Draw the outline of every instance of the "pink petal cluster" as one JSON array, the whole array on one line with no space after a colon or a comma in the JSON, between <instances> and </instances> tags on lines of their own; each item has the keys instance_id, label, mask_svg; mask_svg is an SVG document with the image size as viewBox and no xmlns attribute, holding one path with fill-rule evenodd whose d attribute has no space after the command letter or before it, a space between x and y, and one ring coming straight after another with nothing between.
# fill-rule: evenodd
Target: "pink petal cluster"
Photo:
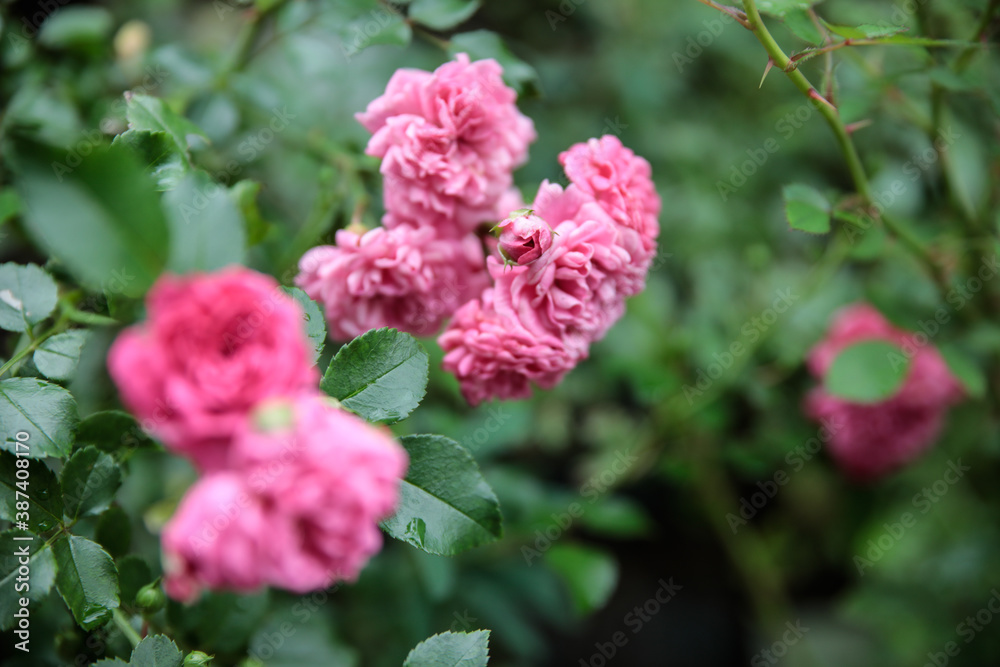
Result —
<instances>
[{"instance_id":1,"label":"pink petal cluster","mask_svg":"<svg viewBox=\"0 0 1000 667\"><path fill-rule=\"evenodd\" d=\"M482 244L473 236L457 239L441 239L430 226L418 228L404 225L390 229L380 227L360 234L347 230L337 231L337 245L315 247L302 257L296 282L309 296L323 304L331 335L335 340L348 340L374 328L390 327L418 335L433 335L455 310L489 284Z\"/></svg>"},{"instance_id":2,"label":"pink petal cluster","mask_svg":"<svg viewBox=\"0 0 1000 667\"><path fill-rule=\"evenodd\" d=\"M249 591L268 584L300 593L327 587L337 580L354 580L368 559L381 548L382 538L377 523L391 514L397 502L399 479L406 473L407 455L385 431L374 428L319 396L307 395L265 404L234 436L230 461L233 470L214 473L202 478L184 499L162 537L166 558L165 589L174 599L194 600L203 587ZM269 425L261 413L288 412L283 424Z\"/></svg>"},{"instance_id":3,"label":"pink petal cluster","mask_svg":"<svg viewBox=\"0 0 1000 667\"><path fill-rule=\"evenodd\" d=\"M233 433L253 406L269 397L293 394L317 386L318 370L313 366L310 346L303 333L304 314L296 302L281 291L275 279L238 266L214 273L162 277L147 295L147 322L127 329L114 342L108 356L108 369L119 389L123 403L142 421L144 427L176 452L191 458L200 469L210 471L224 465L226 449Z\"/></svg>"},{"instance_id":4,"label":"pink petal cluster","mask_svg":"<svg viewBox=\"0 0 1000 667\"><path fill-rule=\"evenodd\" d=\"M502 67L494 59L471 62L466 54L432 72L403 68L393 75L385 92L356 117L372 134L366 153L382 158L385 213L381 227L364 234L338 232L335 245L315 248L302 257L296 283L325 307L331 338L345 341L372 328L391 327L418 335L434 335L461 304L480 293L489 283L481 241L475 232L482 223L495 221L523 205L511 172L526 160L528 145L536 138L533 123L516 109L516 93L502 82Z\"/></svg>"},{"instance_id":5,"label":"pink petal cluster","mask_svg":"<svg viewBox=\"0 0 1000 667\"><path fill-rule=\"evenodd\" d=\"M805 398L805 412L812 419L826 421L830 426L830 454L848 475L860 480L871 480L889 473L916 458L931 446L938 437L949 407L962 399L963 390L937 349L924 342L920 345L917 335L894 327L874 308L866 304L857 304L841 311L824 339L813 348L807 360L809 369L816 378L823 379L839 353L849 345L868 340L883 340L898 345L911 360L908 374L898 392L887 400L872 404L855 403L830 395L821 387L814 388Z\"/></svg>"},{"instance_id":6,"label":"pink petal cluster","mask_svg":"<svg viewBox=\"0 0 1000 667\"><path fill-rule=\"evenodd\" d=\"M522 398L530 395L531 382L549 389L589 353L589 345L602 337L624 312L625 298L641 291L655 251L660 202L649 176L649 164L623 147L615 137L606 137L573 147L562 156L571 182L567 188L543 182L533 206L533 216L521 225L536 229L543 225L553 230L553 239L545 250L525 264L508 268L491 256L489 268L495 283L478 300L464 306L438 340L446 354L442 366L458 378L465 398L474 405L491 398ZM504 232L517 233L517 220L501 228L500 247L505 243Z\"/></svg>"},{"instance_id":7,"label":"pink petal cluster","mask_svg":"<svg viewBox=\"0 0 1000 667\"><path fill-rule=\"evenodd\" d=\"M338 579L353 579L382 543L376 523L392 513L407 463L406 454L388 434L343 411L320 393L301 308L271 278L240 267L213 273L161 278L147 296L147 322L124 331L112 346L107 363L125 404L171 449L190 458L204 475L191 489L164 530L165 588L172 597L189 602L205 587L245 591L271 584L299 592L321 588Z\"/></svg>"}]
</instances>

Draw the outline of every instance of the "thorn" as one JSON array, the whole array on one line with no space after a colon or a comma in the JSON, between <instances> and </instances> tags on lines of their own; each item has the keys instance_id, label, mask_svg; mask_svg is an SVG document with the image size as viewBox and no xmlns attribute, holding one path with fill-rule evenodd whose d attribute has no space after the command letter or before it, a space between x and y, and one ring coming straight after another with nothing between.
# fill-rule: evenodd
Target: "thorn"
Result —
<instances>
[{"instance_id":1,"label":"thorn","mask_svg":"<svg viewBox=\"0 0 1000 667\"><path fill-rule=\"evenodd\" d=\"M873 124L873 121L870 119L866 119L859 121L846 125L845 129L848 134L852 134L856 131L867 127Z\"/></svg>"},{"instance_id":2,"label":"thorn","mask_svg":"<svg viewBox=\"0 0 1000 667\"><path fill-rule=\"evenodd\" d=\"M764 72L759 85L759 89L761 88L768 74L774 65L773 59L769 58Z\"/></svg>"},{"instance_id":3,"label":"thorn","mask_svg":"<svg viewBox=\"0 0 1000 667\"><path fill-rule=\"evenodd\" d=\"M835 111L838 109L833 104L817 91L812 87L809 92L809 97L813 99L826 105Z\"/></svg>"}]
</instances>

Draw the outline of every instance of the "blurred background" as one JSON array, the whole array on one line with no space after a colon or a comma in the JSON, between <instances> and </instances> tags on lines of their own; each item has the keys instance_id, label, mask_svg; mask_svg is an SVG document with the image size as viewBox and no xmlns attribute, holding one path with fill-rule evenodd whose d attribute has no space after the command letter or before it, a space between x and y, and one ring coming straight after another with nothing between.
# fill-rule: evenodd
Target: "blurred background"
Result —
<instances>
[{"instance_id":1,"label":"blurred background","mask_svg":"<svg viewBox=\"0 0 1000 667\"><path fill-rule=\"evenodd\" d=\"M789 230L780 191L794 181L837 197L854 190L828 125L779 70L761 80L768 58L751 32L696 0L490 0L457 26L443 30L406 23L398 6L362 0L73 2L3 1L0 52L0 140L18 132L72 152L125 131L124 90L160 97L202 129L209 140L193 147L194 160L220 184L238 188L252 248L250 264L290 284L300 254L352 221L374 226L381 216L379 165L361 153L369 135L354 119L399 67L435 68L457 51L500 58L540 136L517 180L529 202L542 179L561 180L558 152L591 137L612 133L649 161L664 204L660 251L646 291L629 302L628 313L559 388L523 402L466 407L431 338L432 378L427 400L397 431L443 433L470 448L500 499L507 533L502 542L451 559L431 556L391 540L354 586L301 598L274 591L254 596L211 595L190 610L172 604L167 613L168 634L228 666L250 657L266 665L398 666L413 645L437 631L490 628L492 665L550 667L764 665L990 665L1000 658L1000 576L1000 444L992 380L983 373L983 393L953 410L937 447L906 470L869 486L847 482L824 452L825 430L801 416L800 403L812 384L802 360L840 306L868 299L904 328L917 329L941 305L933 283L914 260L877 227L838 256L829 237ZM960 76L941 66L958 52L882 46L839 50L835 58L836 101L847 122L871 121L854 135L877 192L902 190L883 203L925 239L942 239L946 259L961 263L960 213L944 187L929 133L914 120L929 116L937 93L960 198L992 207L994 233L1000 178L1000 71L994 43L989 55L975 54ZM828 0L815 8L833 24L907 25L913 33L966 40L976 33L987 0ZM195 474L174 456L144 450L135 454L118 501L132 521L131 550L159 563L156 533ZM101 657L52 595L36 616L38 648L26 665L70 665L68 656ZM1000 342L995 306L984 293L975 322L943 326L934 344L962 346L978 369L995 362ZM82 413L115 405L102 363L110 337L95 336L76 381ZM0 261L45 262L7 212L0 228ZM777 19L767 21L788 52L808 47ZM149 170L169 179L169 168L150 153ZM817 79L826 63L818 57L802 68Z\"/></svg>"}]
</instances>

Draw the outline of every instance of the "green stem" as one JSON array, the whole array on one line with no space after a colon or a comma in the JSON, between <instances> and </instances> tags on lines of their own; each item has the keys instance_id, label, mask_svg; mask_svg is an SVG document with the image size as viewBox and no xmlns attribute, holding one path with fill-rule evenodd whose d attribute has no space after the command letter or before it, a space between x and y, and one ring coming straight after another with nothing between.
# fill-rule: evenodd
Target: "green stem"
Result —
<instances>
[{"instance_id":1,"label":"green stem","mask_svg":"<svg viewBox=\"0 0 1000 667\"><path fill-rule=\"evenodd\" d=\"M973 37L972 41L979 42L985 38L991 22L994 16L1000 8L1000 0L991 0L985 9ZM960 73L966 69L975 54L980 51L981 47L977 45L969 47L958 56L955 63L955 71Z\"/></svg>"},{"instance_id":2,"label":"green stem","mask_svg":"<svg viewBox=\"0 0 1000 667\"><path fill-rule=\"evenodd\" d=\"M128 618L120 608L116 608L113 612L113 621L118 628L126 637L134 648L140 643L142 639L138 632L133 628Z\"/></svg>"},{"instance_id":3,"label":"green stem","mask_svg":"<svg viewBox=\"0 0 1000 667\"><path fill-rule=\"evenodd\" d=\"M16 353L5 363L0 368L0 378L14 366L14 365L33 352L47 339L65 329L71 319L64 313L53 326L53 327L41 335L33 339L30 344L26 346Z\"/></svg>"},{"instance_id":4,"label":"green stem","mask_svg":"<svg viewBox=\"0 0 1000 667\"><path fill-rule=\"evenodd\" d=\"M266 18L273 14L285 4L288 0L278 0L263 10L255 10L249 22L243 26L237 39L236 46L227 64L221 74L221 80L225 81L228 76L243 69L255 54L253 50L264 27Z\"/></svg>"}]
</instances>

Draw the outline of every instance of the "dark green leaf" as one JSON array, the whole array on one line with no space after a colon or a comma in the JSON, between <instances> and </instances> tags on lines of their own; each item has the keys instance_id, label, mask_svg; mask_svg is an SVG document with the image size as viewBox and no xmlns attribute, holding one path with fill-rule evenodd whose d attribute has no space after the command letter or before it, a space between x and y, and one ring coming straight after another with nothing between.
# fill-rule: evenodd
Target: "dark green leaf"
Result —
<instances>
[{"instance_id":1,"label":"dark green leaf","mask_svg":"<svg viewBox=\"0 0 1000 667\"><path fill-rule=\"evenodd\" d=\"M38 39L39 43L50 48L69 48L85 46L98 46L107 40L113 26L113 18L109 11L103 8L94 6L72 6L59 9L50 16L43 24Z\"/></svg>"},{"instance_id":2,"label":"dark green leaf","mask_svg":"<svg viewBox=\"0 0 1000 667\"><path fill-rule=\"evenodd\" d=\"M468 633L446 632L431 637L417 645L406 658L403 667L486 667L489 658L488 647L490 633L487 629Z\"/></svg>"},{"instance_id":3,"label":"dark green leaf","mask_svg":"<svg viewBox=\"0 0 1000 667\"><path fill-rule=\"evenodd\" d=\"M297 301L303 309L305 321L305 331L314 348L313 364L318 360L323 350L326 339L326 328L324 318L316 302L309 298L303 290L293 287L283 287L284 292Z\"/></svg>"},{"instance_id":4,"label":"dark green leaf","mask_svg":"<svg viewBox=\"0 0 1000 667\"><path fill-rule=\"evenodd\" d=\"M466 21L477 11L481 4L480 0L412 0L408 14L409 18L415 22L437 30L446 30L454 27Z\"/></svg>"},{"instance_id":5,"label":"dark green leaf","mask_svg":"<svg viewBox=\"0 0 1000 667\"><path fill-rule=\"evenodd\" d=\"M321 389L341 402L345 407L371 422L391 423L404 418L417 407L425 392L428 376L428 357L418 342L411 335L384 328L367 332L341 348L331 362L321 383Z\"/></svg>"},{"instance_id":6,"label":"dark green leaf","mask_svg":"<svg viewBox=\"0 0 1000 667\"><path fill-rule=\"evenodd\" d=\"M144 638L134 649L129 662L129 667L180 667L183 661L183 654L172 640L162 635L152 635Z\"/></svg>"},{"instance_id":7,"label":"dark green leaf","mask_svg":"<svg viewBox=\"0 0 1000 667\"><path fill-rule=\"evenodd\" d=\"M80 422L76 435L76 448L92 445L103 451L113 454L119 457L126 452L136 448L154 446L153 442L143 430L139 424L130 414L120 411L111 410L95 413Z\"/></svg>"},{"instance_id":8,"label":"dark green leaf","mask_svg":"<svg viewBox=\"0 0 1000 667\"><path fill-rule=\"evenodd\" d=\"M50 379L63 381L72 379L78 365L81 352L89 336L89 331L82 329L75 329L49 338L42 343L33 354L33 362L40 372Z\"/></svg>"},{"instance_id":9,"label":"dark green leaf","mask_svg":"<svg viewBox=\"0 0 1000 667\"><path fill-rule=\"evenodd\" d=\"M786 209L786 216L790 226L794 229L814 234L824 234L830 232L830 204L823 195L812 187L800 184L794 184L784 187L783 192Z\"/></svg>"},{"instance_id":10,"label":"dark green leaf","mask_svg":"<svg viewBox=\"0 0 1000 667\"><path fill-rule=\"evenodd\" d=\"M128 552L131 542L132 529L129 517L121 507L115 504L100 514L95 530L95 540L114 558L119 558Z\"/></svg>"},{"instance_id":11,"label":"dark green leaf","mask_svg":"<svg viewBox=\"0 0 1000 667\"><path fill-rule=\"evenodd\" d=\"M590 613L604 606L614 591L618 580L619 570L617 561L605 551L594 548L571 544L555 544L545 554L546 563L562 577L566 584L575 608L582 614Z\"/></svg>"},{"instance_id":12,"label":"dark green leaf","mask_svg":"<svg viewBox=\"0 0 1000 667\"><path fill-rule=\"evenodd\" d=\"M909 370L910 360L898 346L882 340L870 340L854 344L841 351L834 360L825 378L824 384L827 391L834 396L856 403L876 403L892 397L901 387Z\"/></svg>"},{"instance_id":13,"label":"dark green leaf","mask_svg":"<svg viewBox=\"0 0 1000 667\"><path fill-rule=\"evenodd\" d=\"M67 390L57 385L33 378L15 378L0 381L0 426L4 440L1 448L13 452L18 452L16 436L20 431L28 434L27 457L42 458L48 456L63 457L69 454L72 444L72 435L78 421L76 402Z\"/></svg>"},{"instance_id":14,"label":"dark green leaf","mask_svg":"<svg viewBox=\"0 0 1000 667\"><path fill-rule=\"evenodd\" d=\"M105 289L131 296L140 296L163 270L169 246L166 222L154 186L123 144L109 147L98 146L74 168L65 163L66 156L37 146L19 151L19 161L23 162L18 187L25 205L23 219L27 230L37 243L63 262L88 286L98 291Z\"/></svg>"},{"instance_id":15,"label":"dark green leaf","mask_svg":"<svg viewBox=\"0 0 1000 667\"><path fill-rule=\"evenodd\" d=\"M144 559L134 554L129 554L120 559L117 564L119 582L120 586L120 599L122 606L134 606L137 593L144 586L154 581L150 568Z\"/></svg>"},{"instance_id":16,"label":"dark green leaf","mask_svg":"<svg viewBox=\"0 0 1000 667\"><path fill-rule=\"evenodd\" d=\"M481 474L475 461L469 452L455 441L436 435L411 435L400 439L410 458L409 471L401 486L400 503L397 512L382 524L388 534L432 554L452 555L495 540L502 536L502 518L497 498Z\"/></svg>"},{"instance_id":17,"label":"dark green leaf","mask_svg":"<svg viewBox=\"0 0 1000 667\"><path fill-rule=\"evenodd\" d=\"M199 137L207 143L208 139L199 127L190 121L172 110L158 98L136 93L126 94L126 115L130 130L163 133L170 141L179 154L186 157L191 146L191 137Z\"/></svg>"},{"instance_id":18,"label":"dark green leaf","mask_svg":"<svg viewBox=\"0 0 1000 667\"><path fill-rule=\"evenodd\" d=\"M246 244L244 222L240 213L225 187L215 184L207 174L199 171L188 174L175 188L164 195L163 202L169 224L171 248L167 268L175 273L186 273L194 271L209 271L244 262Z\"/></svg>"},{"instance_id":19,"label":"dark green leaf","mask_svg":"<svg viewBox=\"0 0 1000 667\"><path fill-rule=\"evenodd\" d=\"M16 192L12 189L0 190L0 226L20 213L22 206L19 198Z\"/></svg>"},{"instance_id":20,"label":"dark green leaf","mask_svg":"<svg viewBox=\"0 0 1000 667\"><path fill-rule=\"evenodd\" d=\"M88 446L75 452L66 464L62 472L61 483L66 516L71 519L102 512L109 507L121 483L121 471L111 456L92 446Z\"/></svg>"},{"instance_id":21,"label":"dark green leaf","mask_svg":"<svg viewBox=\"0 0 1000 667\"><path fill-rule=\"evenodd\" d=\"M0 264L0 328L10 331L22 332L44 319L55 309L57 302L57 286L53 279L42 269L34 264L20 265L13 263Z\"/></svg>"},{"instance_id":22,"label":"dark green leaf","mask_svg":"<svg viewBox=\"0 0 1000 667\"><path fill-rule=\"evenodd\" d=\"M14 626L16 620L13 614L21 607L19 598L26 597L33 603L38 602L48 595L56 576L56 566L52 551L44 540L25 531L12 530L0 533L0 631L5 631ZM30 571L27 581L17 581L22 576L18 569L23 565L20 561L22 550L26 545L29 556L27 567ZM26 583L28 588L24 589Z\"/></svg>"},{"instance_id":23,"label":"dark green leaf","mask_svg":"<svg viewBox=\"0 0 1000 667\"><path fill-rule=\"evenodd\" d=\"M538 75L534 68L515 56L506 46L497 34L486 30L478 30L454 35L450 41L449 54L467 53L472 60L494 58L504 69L503 75L506 82L515 89L520 97L536 97L540 91Z\"/></svg>"},{"instance_id":24,"label":"dark green leaf","mask_svg":"<svg viewBox=\"0 0 1000 667\"><path fill-rule=\"evenodd\" d=\"M23 516L18 520L17 513L26 511L28 515L26 522L29 530L36 533L46 532L62 524L63 507L59 485L56 476L43 461L35 459L22 459L8 452L0 452L0 488L4 489L0 501L0 518L13 522L23 520ZM28 510L17 510L18 502L28 502ZM27 467L21 467L16 464L19 459L27 461ZM26 470L27 476L17 477L17 470Z\"/></svg>"},{"instance_id":25,"label":"dark green leaf","mask_svg":"<svg viewBox=\"0 0 1000 667\"><path fill-rule=\"evenodd\" d=\"M97 544L81 536L62 533L52 546L58 569L55 582L58 590L79 625L85 630L97 628L109 621L113 612L119 605L117 572L110 556Z\"/></svg>"}]
</instances>

